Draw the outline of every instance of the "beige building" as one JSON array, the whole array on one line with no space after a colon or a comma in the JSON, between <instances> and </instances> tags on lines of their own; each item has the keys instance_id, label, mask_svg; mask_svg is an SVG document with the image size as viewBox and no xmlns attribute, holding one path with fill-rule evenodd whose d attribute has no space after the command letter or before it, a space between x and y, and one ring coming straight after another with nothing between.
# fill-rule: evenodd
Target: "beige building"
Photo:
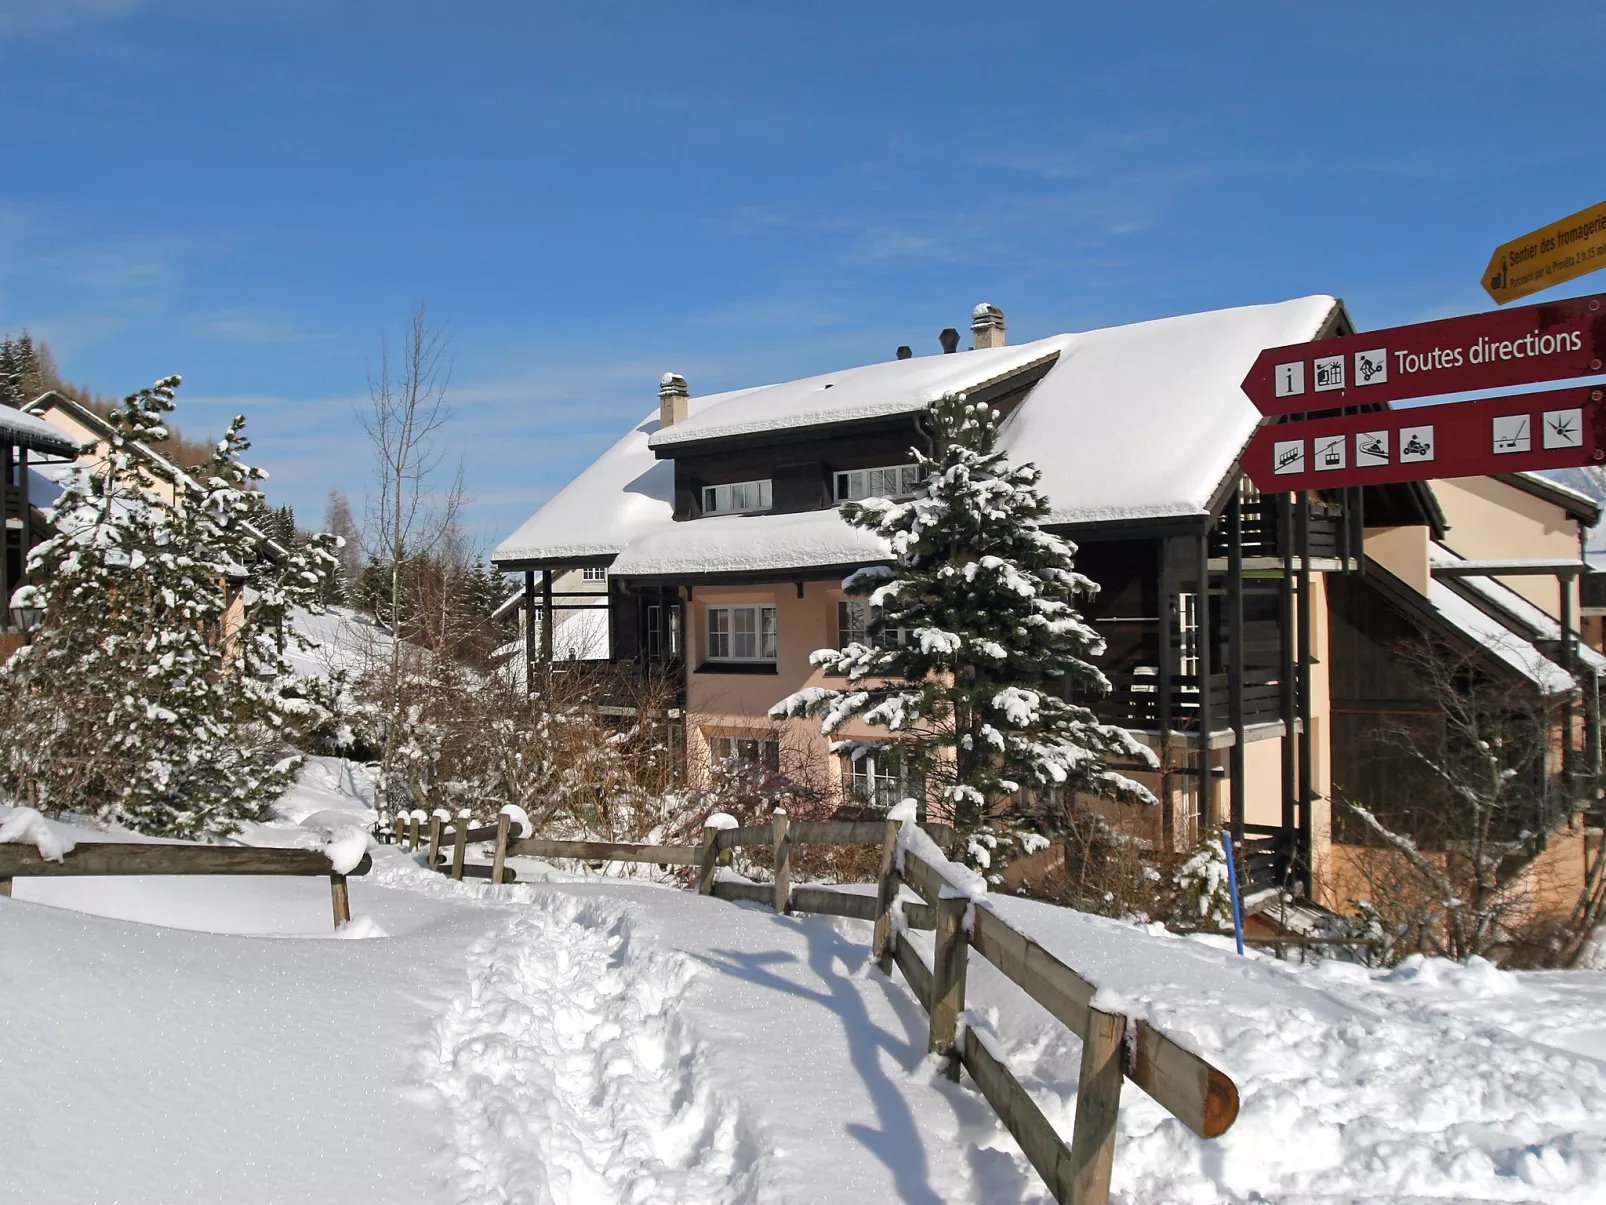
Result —
<instances>
[{"instance_id":1,"label":"beige building","mask_svg":"<svg viewBox=\"0 0 1606 1205\"><path fill-rule=\"evenodd\" d=\"M1015 459L1037 463L1051 511L1044 525L1079 544L1078 568L1103 587L1085 613L1104 637L1111 694L1093 705L1161 754L1162 771L1137 775L1160 797L1154 839L1182 849L1223 823L1242 834L1255 879L1340 905L1332 796L1365 760L1356 733L1386 707L1351 660L1390 656L1353 640L1357 607L1388 614L1400 634L1431 623L1433 633L1485 652L1496 627L1519 649L1515 662L1490 651L1490 672L1516 674L1536 690L1575 689L1558 662L1571 657L1592 674L1597 660L1560 639L1559 620L1576 614L1576 586L1557 586L1579 567L1581 529L1599 517L1589 499L1527 475L1264 499L1241 479L1237 460L1262 420L1238 386L1261 349L1352 332L1342 305L1327 296L1049 337L1011 347L998 309L978 305L968 353L945 331L945 354L895 359L778 384L697 397L677 373L663 375L657 406L496 549L497 567L525 574L528 613L562 618L578 572L601 570L607 599L607 658L618 665L666 668L682 684L674 709L694 777L734 759L775 774L810 776L851 806L874 808L921 787L902 778L895 742L856 762L832 756L815 722L770 720L773 704L803 687L832 685L808 655L864 636L865 612L841 590L845 575L890 557L881 541L842 522L837 505L855 497L908 495L926 405L946 392L962 391L1002 412L1001 447ZM557 653L549 625L529 625L528 656ZM1574 753L1587 747L1580 699ZM841 734L871 741L886 734L862 728Z\"/></svg>"}]
</instances>

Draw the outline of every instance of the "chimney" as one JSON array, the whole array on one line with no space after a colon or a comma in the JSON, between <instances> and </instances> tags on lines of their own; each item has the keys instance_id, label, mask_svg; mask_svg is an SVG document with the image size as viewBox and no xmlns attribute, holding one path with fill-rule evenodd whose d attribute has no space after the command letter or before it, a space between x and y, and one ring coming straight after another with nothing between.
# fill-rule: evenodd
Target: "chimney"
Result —
<instances>
[{"instance_id":1,"label":"chimney","mask_svg":"<svg viewBox=\"0 0 1606 1205\"><path fill-rule=\"evenodd\" d=\"M988 303L980 303L974 309L971 327L974 338L974 349L1002 347L1006 345L1006 335L1004 315L1000 309Z\"/></svg>"},{"instance_id":2,"label":"chimney","mask_svg":"<svg viewBox=\"0 0 1606 1205\"><path fill-rule=\"evenodd\" d=\"M896 359L901 361L912 358L912 349L907 345L900 345L896 350Z\"/></svg>"},{"instance_id":3,"label":"chimney","mask_svg":"<svg viewBox=\"0 0 1606 1205\"><path fill-rule=\"evenodd\" d=\"M958 350L959 334L955 328L945 328L940 333L939 338L944 354L953 354Z\"/></svg>"},{"instance_id":4,"label":"chimney","mask_svg":"<svg viewBox=\"0 0 1606 1205\"><path fill-rule=\"evenodd\" d=\"M686 381L681 375L667 371L661 378L659 391L660 411L660 429L667 428L688 417L688 389Z\"/></svg>"}]
</instances>

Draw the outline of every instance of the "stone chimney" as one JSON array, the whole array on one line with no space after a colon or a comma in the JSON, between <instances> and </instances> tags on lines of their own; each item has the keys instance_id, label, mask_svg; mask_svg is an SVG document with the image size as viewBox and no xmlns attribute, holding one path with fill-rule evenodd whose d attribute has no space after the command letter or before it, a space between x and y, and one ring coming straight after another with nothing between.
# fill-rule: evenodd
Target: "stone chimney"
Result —
<instances>
[{"instance_id":1,"label":"stone chimney","mask_svg":"<svg viewBox=\"0 0 1606 1205\"><path fill-rule=\"evenodd\" d=\"M659 390L660 410L660 429L667 428L688 418L688 388L685 378L673 372L667 372L661 377Z\"/></svg>"},{"instance_id":2,"label":"stone chimney","mask_svg":"<svg viewBox=\"0 0 1606 1205\"><path fill-rule=\"evenodd\" d=\"M988 303L980 303L974 309L971 327L974 338L974 349L1002 347L1006 345L1006 333L1004 315L1000 309Z\"/></svg>"}]
</instances>

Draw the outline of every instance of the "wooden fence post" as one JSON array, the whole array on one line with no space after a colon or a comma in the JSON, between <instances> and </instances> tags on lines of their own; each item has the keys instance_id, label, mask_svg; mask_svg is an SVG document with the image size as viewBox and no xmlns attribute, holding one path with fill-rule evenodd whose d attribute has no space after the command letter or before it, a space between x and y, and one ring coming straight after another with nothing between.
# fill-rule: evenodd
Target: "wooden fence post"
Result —
<instances>
[{"instance_id":1,"label":"wooden fence post","mask_svg":"<svg viewBox=\"0 0 1606 1205\"><path fill-rule=\"evenodd\" d=\"M350 922L349 898L346 875L333 872L330 876L331 893L335 927L337 930L345 924Z\"/></svg>"},{"instance_id":2,"label":"wooden fence post","mask_svg":"<svg viewBox=\"0 0 1606 1205\"><path fill-rule=\"evenodd\" d=\"M436 868L439 852L439 847L442 830L442 821L439 815L430 816L428 860L427 858L426 868L432 871Z\"/></svg>"},{"instance_id":3,"label":"wooden fence post","mask_svg":"<svg viewBox=\"0 0 1606 1205\"><path fill-rule=\"evenodd\" d=\"M718 858L717 841L721 828L705 824L703 832L704 838L703 845L699 855L699 875L698 888L699 894L712 895Z\"/></svg>"},{"instance_id":4,"label":"wooden fence post","mask_svg":"<svg viewBox=\"0 0 1606 1205\"><path fill-rule=\"evenodd\" d=\"M496 885L502 884L511 817L505 813L499 813L496 843L491 876L491 884Z\"/></svg>"},{"instance_id":5,"label":"wooden fence post","mask_svg":"<svg viewBox=\"0 0 1606 1205\"><path fill-rule=\"evenodd\" d=\"M420 842L420 819L415 815L410 817L408 851L416 853Z\"/></svg>"},{"instance_id":6,"label":"wooden fence post","mask_svg":"<svg viewBox=\"0 0 1606 1205\"><path fill-rule=\"evenodd\" d=\"M899 891L899 881L896 871L896 849L900 826L899 822L890 820L886 822L883 842L878 887L872 954L883 974L890 975L893 961L895 941L891 928L891 911Z\"/></svg>"},{"instance_id":7,"label":"wooden fence post","mask_svg":"<svg viewBox=\"0 0 1606 1205\"><path fill-rule=\"evenodd\" d=\"M1108 1200L1120 1096L1123 1081L1126 1017L1090 1008L1083 1048L1070 1153L1071 1179L1070 1201L1075 1205L1105 1205Z\"/></svg>"},{"instance_id":8,"label":"wooden fence post","mask_svg":"<svg viewBox=\"0 0 1606 1205\"><path fill-rule=\"evenodd\" d=\"M930 1012L930 1052L947 1056L946 1073L951 1080L958 1082L961 1063L955 1044L959 1012L964 1011L968 940L962 921L971 901L961 896L943 896L937 903L932 996Z\"/></svg>"},{"instance_id":9,"label":"wooden fence post","mask_svg":"<svg viewBox=\"0 0 1606 1205\"><path fill-rule=\"evenodd\" d=\"M452 879L460 881L463 876L463 867L470 819L460 815L455 822L452 874Z\"/></svg>"},{"instance_id":10,"label":"wooden fence post","mask_svg":"<svg viewBox=\"0 0 1606 1205\"><path fill-rule=\"evenodd\" d=\"M774 906L777 913L783 915L789 911L790 843L788 835L789 819L784 809L776 808L772 817L774 840L774 883L775 897Z\"/></svg>"},{"instance_id":11,"label":"wooden fence post","mask_svg":"<svg viewBox=\"0 0 1606 1205\"><path fill-rule=\"evenodd\" d=\"M406 829L406 819L405 815L399 815L395 818L394 825L394 843L399 849L404 846Z\"/></svg>"}]
</instances>

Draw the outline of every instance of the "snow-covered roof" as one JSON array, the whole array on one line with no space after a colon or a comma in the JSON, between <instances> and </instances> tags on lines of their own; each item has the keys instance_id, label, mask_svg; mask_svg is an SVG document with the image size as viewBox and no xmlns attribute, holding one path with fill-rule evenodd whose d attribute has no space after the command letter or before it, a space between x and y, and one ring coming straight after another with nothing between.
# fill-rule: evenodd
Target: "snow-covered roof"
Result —
<instances>
[{"instance_id":1,"label":"snow-covered roof","mask_svg":"<svg viewBox=\"0 0 1606 1205\"><path fill-rule=\"evenodd\" d=\"M651 436L651 447L664 448L708 439L920 412L945 394L978 390L1056 358L1067 337L1059 336L1019 346L979 350L961 355L938 355L876 363L808 378L709 396L701 412Z\"/></svg>"},{"instance_id":2,"label":"snow-covered roof","mask_svg":"<svg viewBox=\"0 0 1606 1205\"><path fill-rule=\"evenodd\" d=\"M0 442L50 454L71 457L76 456L79 444L43 418L6 406L0 406Z\"/></svg>"},{"instance_id":3,"label":"snow-covered roof","mask_svg":"<svg viewBox=\"0 0 1606 1205\"><path fill-rule=\"evenodd\" d=\"M691 573L751 572L853 565L891 558L891 548L877 536L848 525L835 508L797 513L716 516L689 522L671 523L631 544L613 563L611 572L623 576L657 576Z\"/></svg>"},{"instance_id":4,"label":"snow-covered roof","mask_svg":"<svg viewBox=\"0 0 1606 1205\"><path fill-rule=\"evenodd\" d=\"M492 556L499 564L620 555L614 573L663 574L704 571L715 562L744 570L852 562L837 519L799 516L725 517L673 522L673 462L656 460L653 452L693 440L917 411L949 389L972 389L1051 361L1051 366L1002 426L1001 445L1016 460L1038 463L1053 523L1078 524L1204 514L1261 418L1238 386L1261 349L1308 340L1320 332L1338 303L1322 294L1279 303L1207 312L1053 337L1018 346L884 362L783 384L689 399L688 417L661 432L656 412L648 416L506 539ZM732 539L790 541L809 561L786 561L774 549L715 547ZM886 555L860 543L865 560Z\"/></svg>"},{"instance_id":5,"label":"snow-covered roof","mask_svg":"<svg viewBox=\"0 0 1606 1205\"><path fill-rule=\"evenodd\" d=\"M1509 617L1525 629L1525 634L1532 639L1557 642L1561 641L1561 627L1556 619L1525 597L1494 577L1475 575L1457 577L1446 583L1453 592L1460 593L1475 605L1493 609ZM1430 543L1430 563L1435 568L1450 566L1465 568L1478 564L1461 557L1437 541ZM1579 663L1599 674L1606 674L1606 656L1578 639L1574 644Z\"/></svg>"},{"instance_id":6,"label":"snow-covered roof","mask_svg":"<svg viewBox=\"0 0 1606 1205\"><path fill-rule=\"evenodd\" d=\"M1445 621L1534 683L1546 694L1564 693L1574 689L1574 681L1567 672L1544 656L1533 644L1519 636L1503 623L1487 614L1441 581L1433 580L1429 586L1428 603Z\"/></svg>"},{"instance_id":7,"label":"snow-covered roof","mask_svg":"<svg viewBox=\"0 0 1606 1205\"><path fill-rule=\"evenodd\" d=\"M581 609L560 620L553 630L553 657L555 661L599 661L608 659L610 651L609 612L606 607L594 606ZM498 660L508 658L498 668L499 673L510 676L509 681L520 681L525 671L524 643L521 636L500 646L492 654Z\"/></svg>"}]
</instances>

